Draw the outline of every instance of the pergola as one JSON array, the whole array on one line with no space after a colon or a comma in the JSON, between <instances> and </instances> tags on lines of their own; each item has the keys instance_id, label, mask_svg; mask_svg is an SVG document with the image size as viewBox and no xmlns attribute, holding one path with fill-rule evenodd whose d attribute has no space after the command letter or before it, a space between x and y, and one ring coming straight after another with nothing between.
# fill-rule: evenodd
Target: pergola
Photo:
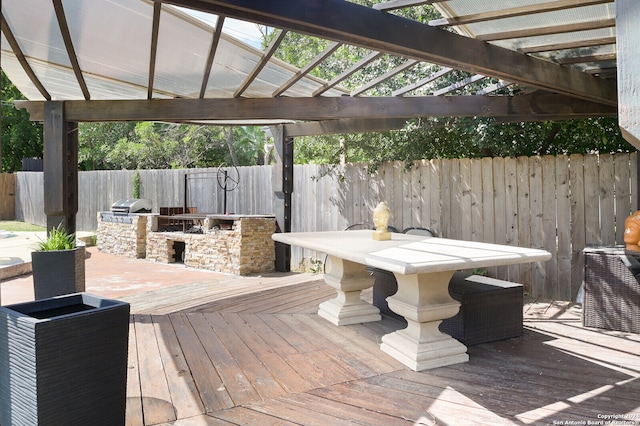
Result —
<instances>
[{"instance_id":1,"label":"pergola","mask_svg":"<svg viewBox=\"0 0 640 426\"><path fill-rule=\"evenodd\" d=\"M640 148L640 42L640 3L634 0L457 0L441 1L393 0L367 7L341 0L156 0L2 0L2 69L29 100L17 103L28 110L32 120L44 121L45 210L49 228L60 223L74 230L77 205L77 123L95 121L157 121L271 125L276 144L275 182L278 225L283 232L290 231L293 151L293 138L304 135L378 131L401 128L409 118L437 116L486 116L501 120L553 120L617 115L626 140ZM300 70L277 59L273 55L288 32L304 33L329 41L327 49ZM234 18L273 27L278 31L270 46L261 51L224 34L225 23ZM356 45L371 52L328 82L314 77L311 72L343 45ZM344 81L383 55L395 56L399 65L354 89L346 90ZM394 15L397 9L418 7L431 2L440 12L443 19L422 23ZM382 83L396 80L408 69L423 70L421 78L387 93L379 89ZM436 91L433 84L454 70L468 71L472 76ZM483 89L467 94L466 85L485 82ZM519 90L504 90L515 85Z\"/></svg>"}]
</instances>

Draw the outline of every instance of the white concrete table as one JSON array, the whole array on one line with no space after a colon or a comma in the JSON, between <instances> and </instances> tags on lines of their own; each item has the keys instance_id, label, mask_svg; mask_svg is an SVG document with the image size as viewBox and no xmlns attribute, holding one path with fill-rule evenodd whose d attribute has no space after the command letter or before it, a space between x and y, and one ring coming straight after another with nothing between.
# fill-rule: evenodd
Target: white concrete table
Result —
<instances>
[{"instance_id":1,"label":"white concrete table","mask_svg":"<svg viewBox=\"0 0 640 426\"><path fill-rule=\"evenodd\" d=\"M337 291L336 298L320 304L318 314L336 325L344 325L381 320L379 309L359 298L363 290L372 286L374 279L366 268L373 267L394 273L398 283L398 292L387 299L389 308L407 320L407 327L383 336L381 349L415 371L423 370L468 361L467 347L446 334L440 332L438 328L442 320L453 316L459 311L460 303L449 296L448 288L449 282L456 270L545 261L551 258L551 254L542 250L406 234L393 233L391 241L374 241L370 230L357 231L346 231L283 233L274 234L273 239L280 242L326 253L328 258L325 282Z\"/></svg>"}]
</instances>

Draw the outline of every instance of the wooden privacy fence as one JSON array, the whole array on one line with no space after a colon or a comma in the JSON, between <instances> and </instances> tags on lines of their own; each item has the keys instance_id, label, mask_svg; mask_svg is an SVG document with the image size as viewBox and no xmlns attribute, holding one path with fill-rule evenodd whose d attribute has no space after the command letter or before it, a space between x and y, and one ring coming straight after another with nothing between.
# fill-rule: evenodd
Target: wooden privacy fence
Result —
<instances>
[{"instance_id":1,"label":"wooden privacy fence","mask_svg":"<svg viewBox=\"0 0 640 426\"><path fill-rule=\"evenodd\" d=\"M15 219L15 196L16 174L8 174L0 173L0 220Z\"/></svg>"},{"instance_id":2,"label":"wooden privacy fence","mask_svg":"<svg viewBox=\"0 0 640 426\"><path fill-rule=\"evenodd\" d=\"M386 163L370 174L367 164L351 164L340 166L300 165L294 166L294 193L292 199L292 231L342 230L355 224L372 223L372 210L379 201L386 201L391 210L391 224L399 230L414 226L426 227L443 237L546 249L554 255L549 262L492 268L488 271L491 276L522 283L532 295L564 300L575 299L583 277L583 249L586 244L623 244L624 219L637 207L637 154L434 160L416 161L409 169L401 162ZM96 212L108 210L113 202L121 198L132 198L134 171L80 172L78 230L96 230ZM270 166L240 167L240 186L228 194L228 212L244 214L269 214L275 211ZM195 171L215 173L217 169L141 170L141 197L152 199L155 212L162 206L182 206L184 202L184 174ZM18 173L16 214L19 219L38 224L46 223L42 207L42 173ZM222 213L223 192L215 180L200 179L189 183L189 206L204 212ZM308 266L325 259L322 254L294 248L292 252L292 267Z\"/></svg>"}]
</instances>

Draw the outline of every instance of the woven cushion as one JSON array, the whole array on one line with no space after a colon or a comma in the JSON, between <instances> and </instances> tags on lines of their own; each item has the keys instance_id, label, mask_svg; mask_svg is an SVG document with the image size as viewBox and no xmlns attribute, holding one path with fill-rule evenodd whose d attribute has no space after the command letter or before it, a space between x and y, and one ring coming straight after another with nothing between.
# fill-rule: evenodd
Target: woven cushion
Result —
<instances>
[{"instance_id":1,"label":"woven cushion","mask_svg":"<svg viewBox=\"0 0 640 426\"><path fill-rule=\"evenodd\" d=\"M585 259L585 268L583 314L583 326L626 332L640 333L640 284L627 265L638 261L633 257L640 256L640 253L627 252L623 247L589 247L584 249Z\"/></svg>"}]
</instances>

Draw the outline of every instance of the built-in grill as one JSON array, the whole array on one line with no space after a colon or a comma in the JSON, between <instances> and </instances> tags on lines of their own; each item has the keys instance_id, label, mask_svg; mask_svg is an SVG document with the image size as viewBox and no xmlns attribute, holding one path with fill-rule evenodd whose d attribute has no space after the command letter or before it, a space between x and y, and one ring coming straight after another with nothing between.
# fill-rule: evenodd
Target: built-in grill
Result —
<instances>
[{"instance_id":1,"label":"built-in grill","mask_svg":"<svg viewBox=\"0 0 640 426\"><path fill-rule=\"evenodd\" d=\"M152 213L152 204L151 200L133 198L135 199L122 199L117 201L112 204L110 212L100 212L100 217L103 222L122 223L132 223L132 219L138 214L143 213Z\"/></svg>"},{"instance_id":2,"label":"built-in grill","mask_svg":"<svg viewBox=\"0 0 640 426\"><path fill-rule=\"evenodd\" d=\"M111 212L115 215L127 215L131 213L151 213L152 209L152 204L151 200L145 199L140 199L135 198L131 199L121 199L113 203L111 207Z\"/></svg>"}]
</instances>

